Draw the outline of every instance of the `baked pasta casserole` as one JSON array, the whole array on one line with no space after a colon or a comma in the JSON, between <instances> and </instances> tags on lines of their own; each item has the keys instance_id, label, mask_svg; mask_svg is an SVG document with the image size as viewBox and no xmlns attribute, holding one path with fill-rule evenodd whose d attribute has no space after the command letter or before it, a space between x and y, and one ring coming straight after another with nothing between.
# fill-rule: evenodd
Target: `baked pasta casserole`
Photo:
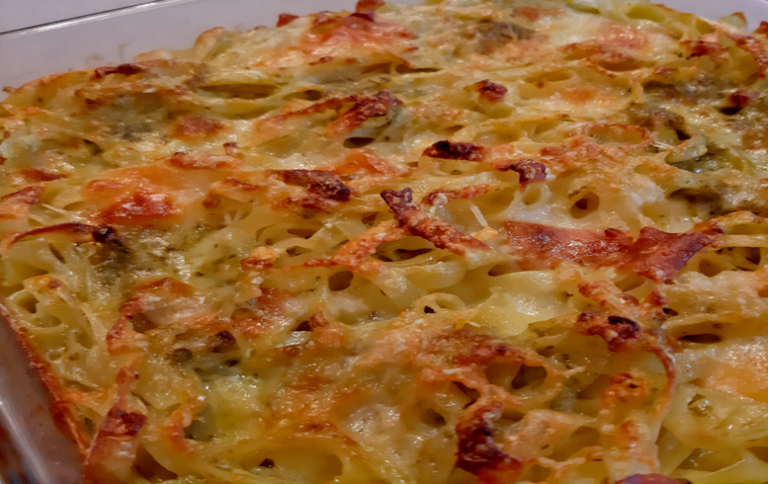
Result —
<instances>
[{"instance_id":1,"label":"baked pasta casserole","mask_svg":"<svg viewBox=\"0 0 768 484\"><path fill-rule=\"evenodd\" d=\"M417 7L361 0L353 12L281 15L278 26L237 33L218 28L203 33L190 50L143 53L135 62L43 77L14 91L0 107L0 272L2 309L54 399L56 421L77 442L86 482L148 484L503 484L516 482L558 484L763 484L768 472L768 22L750 34L741 13L714 22L639 0L431 0Z\"/></svg>"}]
</instances>

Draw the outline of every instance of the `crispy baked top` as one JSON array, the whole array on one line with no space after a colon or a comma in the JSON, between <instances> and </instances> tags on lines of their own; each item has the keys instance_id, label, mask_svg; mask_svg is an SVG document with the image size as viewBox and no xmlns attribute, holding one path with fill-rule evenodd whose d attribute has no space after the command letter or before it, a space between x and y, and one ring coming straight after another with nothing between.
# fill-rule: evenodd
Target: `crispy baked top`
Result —
<instances>
[{"instance_id":1,"label":"crispy baked top","mask_svg":"<svg viewBox=\"0 0 768 484\"><path fill-rule=\"evenodd\" d=\"M742 15L713 22L640 1L448 0L415 7L360 0L355 12L282 15L278 27L236 33L217 28L203 34L189 51L153 51L128 64L49 76L17 89L0 107L0 290L7 315L55 398L58 417L79 443L87 479L100 483L492 484L509 482L668 484L680 477L698 483L762 482L768 474L768 220L767 23L749 36Z\"/></svg>"}]
</instances>

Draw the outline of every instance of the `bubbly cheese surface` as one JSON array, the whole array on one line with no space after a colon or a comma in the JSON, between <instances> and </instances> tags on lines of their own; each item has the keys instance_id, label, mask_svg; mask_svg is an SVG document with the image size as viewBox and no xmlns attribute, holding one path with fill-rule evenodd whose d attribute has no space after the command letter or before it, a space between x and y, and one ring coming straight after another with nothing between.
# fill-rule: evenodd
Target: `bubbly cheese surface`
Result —
<instances>
[{"instance_id":1,"label":"bubbly cheese surface","mask_svg":"<svg viewBox=\"0 0 768 484\"><path fill-rule=\"evenodd\" d=\"M713 22L642 1L582 0L433 0L416 7L361 0L354 12L282 15L278 27L236 33L217 28L204 33L190 50L143 53L134 63L48 76L17 89L0 107L0 294L5 314L55 399L57 417L79 445L86 480L93 483L239 484L604 484L764 484L768 476L768 23L749 35L739 14Z\"/></svg>"}]
</instances>

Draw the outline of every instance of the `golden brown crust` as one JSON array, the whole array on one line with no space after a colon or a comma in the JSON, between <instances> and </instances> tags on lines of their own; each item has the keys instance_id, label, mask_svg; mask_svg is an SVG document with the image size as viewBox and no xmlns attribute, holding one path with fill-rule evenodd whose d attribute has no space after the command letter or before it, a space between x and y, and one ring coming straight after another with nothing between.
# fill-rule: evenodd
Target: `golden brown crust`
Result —
<instances>
[{"instance_id":1,"label":"golden brown crust","mask_svg":"<svg viewBox=\"0 0 768 484\"><path fill-rule=\"evenodd\" d=\"M697 232L691 232L684 234L674 234L666 233L650 227L645 227L641 230L640 235L631 248L631 255L629 260L622 262L620 266L657 281L668 281L685 265L688 260L700 250L713 243L715 239L711 236Z\"/></svg>"},{"instance_id":2,"label":"golden brown crust","mask_svg":"<svg viewBox=\"0 0 768 484\"><path fill-rule=\"evenodd\" d=\"M538 267L553 267L562 262L570 262L582 265L610 265L637 273L659 282L670 280L697 251L715 242L713 237L700 232L692 232L681 234L666 233L650 227L644 227L637 239L633 240L629 234L615 229L608 229L603 232L558 228L522 222L509 221L505 224L509 251L519 258L522 264Z\"/></svg>"},{"instance_id":3,"label":"golden brown crust","mask_svg":"<svg viewBox=\"0 0 768 484\"><path fill-rule=\"evenodd\" d=\"M444 221L430 217L413 202L412 189L406 188L398 192L392 189L384 190L381 195L404 229L413 235L419 236L433 243L436 247L447 250L462 256L468 252L489 250L488 246L475 238L457 230Z\"/></svg>"},{"instance_id":4,"label":"golden brown crust","mask_svg":"<svg viewBox=\"0 0 768 484\"><path fill-rule=\"evenodd\" d=\"M385 115L394 106L398 103L398 100L392 97L388 91L380 91L371 96L361 96L355 99L354 105L333 122L327 126L326 133L332 137L336 137L348 135L366 121L374 117Z\"/></svg>"},{"instance_id":5,"label":"golden brown crust","mask_svg":"<svg viewBox=\"0 0 768 484\"><path fill-rule=\"evenodd\" d=\"M123 76L130 76L144 72L144 69L141 65L133 63L125 63L115 66L108 66L97 68L91 78L93 80L99 80L104 78L111 74L115 74Z\"/></svg>"},{"instance_id":6,"label":"golden brown crust","mask_svg":"<svg viewBox=\"0 0 768 484\"><path fill-rule=\"evenodd\" d=\"M335 138L345 137L369 119L387 114L398 102L388 91L380 91L371 95L361 94L356 94L343 98L333 98L313 104L305 108L276 115L267 121L263 122L260 130L264 133L278 133L282 131L287 121L298 117L311 116L324 113L330 110L339 113L338 117L326 126L325 133L328 137Z\"/></svg>"},{"instance_id":7,"label":"golden brown crust","mask_svg":"<svg viewBox=\"0 0 768 484\"><path fill-rule=\"evenodd\" d=\"M624 349L630 349L637 346L638 341L642 335L642 328L635 322L628 318L620 316L605 316L599 313L588 311L580 315L576 323L577 331L586 335L597 335L605 340L610 351L620 351Z\"/></svg>"},{"instance_id":8,"label":"golden brown crust","mask_svg":"<svg viewBox=\"0 0 768 484\"><path fill-rule=\"evenodd\" d=\"M251 338L255 339L269 331L283 312L290 299L290 295L287 291L274 289L265 289L262 294L256 300L258 310L253 313L248 312L242 315L233 313L231 323L233 328L237 330L247 338Z\"/></svg>"},{"instance_id":9,"label":"golden brown crust","mask_svg":"<svg viewBox=\"0 0 768 484\"><path fill-rule=\"evenodd\" d=\"M503 101L508 91L507 88L499 84L494 83L489 80L485 79L469 86L470 89L476 91L481 99L491 104L496 104Z\"/></svg>"},{"instance_id":10,"label":"golden brown crust","mask_svg":"<svg viewBox=\"0 0 768 484\"><path fill-rule=\"evenodd\" d=\"M299 186L306 188L309 193L328 199L340 202L344 202L348 201L352 193L349 187L345 186L339 178L332 172L321 170L283 170L278 173L286 183Z\"/></svg>"},{"instance_id":11,"label":"golden brown crust","mask_svg":"<svg viewBox=\"0 0 768 484\"><path fill-rule=\"evenodd\" d=\"M459 440L456 466L478 476L480 484L492 484L513 481L519 476L523 464L517 459L501 451L496 444L493 436L494 422L500 418L502 414L503 406L498 402L494 402L490 405L477 407L470 416L462 418L456 429Z\"/></svg>"},{"instance_id":12,"label":"golden brown crust","mask_svg":"<svg viewBox=\"0 0 768 484\"><path fill-rule=\"evenodd\" d=\"M496 165L500 171L513 171L519 174L519 182L523 190L531 183L542 182L546 180L547 174L547 169L545 164L528 159L524 160L516 160L512 162L495 162Z\"/></svg>"}]
</instances>

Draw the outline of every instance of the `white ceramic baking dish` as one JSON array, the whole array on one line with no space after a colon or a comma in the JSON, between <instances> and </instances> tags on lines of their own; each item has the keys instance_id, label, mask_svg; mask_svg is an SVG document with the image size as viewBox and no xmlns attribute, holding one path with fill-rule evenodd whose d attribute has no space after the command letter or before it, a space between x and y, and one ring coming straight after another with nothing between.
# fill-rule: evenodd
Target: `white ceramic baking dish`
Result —
<instances>
[{"instance_id":1,"label":"white ceramic baking dish","mask_svg":"<svg viewBox=\"0 0 768 484\"><path fill-rule=\"evenodd\" d=\"M245 30L260 25L274 25L279 13L307 14L315 11L353 9L356 0L177 0L163 0L37 27L0 34L0 86L18 86L44 75L112 63L128 62L138 53L159 48L187 48L201 32L218 25L237 30ZM15 338L5 324L0 324L0 422L6 429L15 452L4 451L0 442L0 455L9 459L0 459L0 476L4 476L7 483L74 484L80 482L79 464L74 446L55 427L51 418L48 398L16 343ZM711 18L717 18L737 12L745 13L751 31L763 20L768 20L768 0L666 0L667 6ZM403 3L417 4L421 0L394 0Z\"/></svg>"},{"instance_id":2,"label":"white ceramic baking dish","mask_svg":"<svg viewBox=\"0 0 768 484\"><path fill-rule=\"evenodd\" d=\"M128 62L139 53L160 48L178 49L190 46L201 32L215 26L222 26L236 30L246 30L259 25L273 25L280 13L306 14L321 10L338 10L353 7L355 0L163 0L29 29L0 34L0 86L18 87L24 83L48 74L107 64ZM671 7L710 18L717 18L737 12L742 12L748 17L750 30L756 28L762 19L768 20L768 0L668 0L664 2ZM421 0L395 0L401 3L417 4ZM75 0L58 0L58 2L71 2Z\"/></svg>"},{"instance_id":3,"label":"white ceramic baking dish","mask_svg":"<svg viewBox=\"0 0 768 484\"><path fill-rule=\"evenodd\" d=\"M153 0L78 0L74 1L48 0L2 0L2 15L0 15L0 33L48 24L66 19L71 19L146 3L151 3Z\"/></svg>"}]
</instances>

